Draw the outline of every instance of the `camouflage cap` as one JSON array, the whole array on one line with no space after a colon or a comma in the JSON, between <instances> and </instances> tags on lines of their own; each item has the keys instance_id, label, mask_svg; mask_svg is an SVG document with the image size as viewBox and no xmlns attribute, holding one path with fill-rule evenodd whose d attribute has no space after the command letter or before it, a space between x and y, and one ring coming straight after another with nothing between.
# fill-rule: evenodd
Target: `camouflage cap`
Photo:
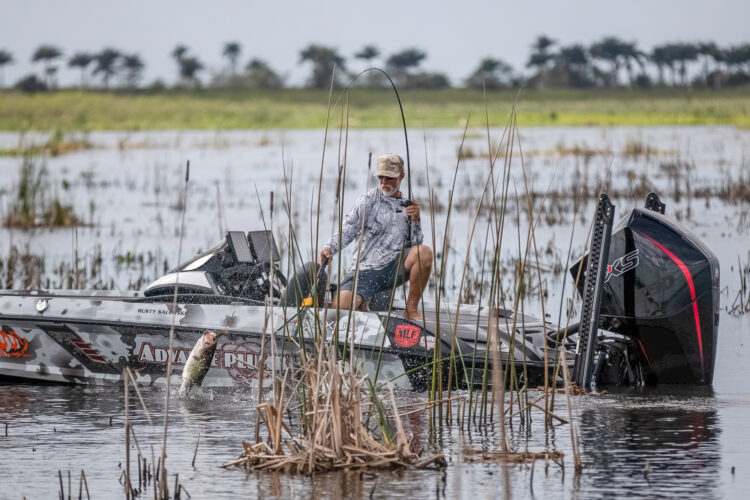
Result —
<instances>
[{"instance_id":1,"label":"camouflage cap","mask_svg":"<svg viewBox=\"0 0 750 500\"><path fill-rule=\"evenodd\" d=\"M377 163L377 171L373 174L377 177L383 176L393 178L399 177L404 170L404 162L403 158L395 154L388 154L379 157Z\"/></svg>"}]
</instances>

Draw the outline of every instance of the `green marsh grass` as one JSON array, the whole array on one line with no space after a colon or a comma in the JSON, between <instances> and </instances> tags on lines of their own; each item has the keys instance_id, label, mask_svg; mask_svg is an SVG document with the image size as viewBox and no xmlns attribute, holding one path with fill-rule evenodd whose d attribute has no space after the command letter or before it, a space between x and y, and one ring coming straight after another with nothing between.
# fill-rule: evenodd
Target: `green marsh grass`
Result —
<instances>
[{"instance_id":1,"label":"green marsh grass","mask_svg":"<svg viewBox=\"0 0 750 500\"><path fill-rule=\"evenodd\" d=\"M28 95L16 92L0 92L0 130L13 131L36 130L127 130L324 128L327 114L327 90L289 89L273 91L235 91L204 89L193 91L171 91L157 94L67 90L51 93ZM546 90L523 90L516 110L520 126L727 125L750 128L750 87L717 92L665 89L608 91L556 89ZM463 127L468 113L484 113L485 99L481 91L463 89L407 90L400 93L411 124L427 127ZM390 90L356 89L350 91L349 128L398 128L400 124L397 108ZM513 101L516 90L486 93L490 123L504 123L508 103Z\"/></svg>"}]
</instances>

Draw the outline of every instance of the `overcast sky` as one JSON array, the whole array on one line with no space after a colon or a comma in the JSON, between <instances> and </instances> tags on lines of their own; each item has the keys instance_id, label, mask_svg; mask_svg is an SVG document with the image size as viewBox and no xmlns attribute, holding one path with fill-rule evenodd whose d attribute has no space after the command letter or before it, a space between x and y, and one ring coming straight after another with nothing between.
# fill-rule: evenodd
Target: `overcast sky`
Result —
<instances>
[{"instance_id":1,"label":"overcast sky","mask_svg":"<svg viewBox=\"0 0 750 500\"><path fill-rule=\"evenodd\" d=\"M266 60L292 84L302 84L310 70L299 62L299 50L312 42L336 47L354 71L364 66L350 57L365 44L375 44L385 56L408 47L416 47L428 53L421 68L446 73L453 82L459 83L475 68L482 57L490 56L506 60L517 70L523 69L529 54L529 46L538 34L545 34L563 45L578 42L587 45L609 34L636 43L644 50L668 41L713 41L722 46L750 42L750 0L515 0L447 1L433 0L244 0L191 1L187 0L2 0L0 15L0 47L14 54L15 64L5 67L5 83L11 83L36 70L29 61L34 49L45 42L60 47L66 58L78 51L94 52L109 47L140 55L146 65L142 83L147 84L159 77L168 83L175 81L176 65L169 54L178 43L186 45L209 69L200 75L203 79L227 65L220 53L225 42L238 40L242 47L242 67L253 56ZM78 72L62 67L59 79L62 85L78 82Z\"/></svg>"}]
</instances>

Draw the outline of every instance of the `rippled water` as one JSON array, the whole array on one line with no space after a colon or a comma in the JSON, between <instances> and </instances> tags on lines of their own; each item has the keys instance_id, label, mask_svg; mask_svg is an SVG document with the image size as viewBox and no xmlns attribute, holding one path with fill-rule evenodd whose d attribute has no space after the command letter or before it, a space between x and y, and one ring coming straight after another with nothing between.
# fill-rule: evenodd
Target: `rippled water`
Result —
<instances>
[{"instance_id":1,"label":"rippled water","mask_svg":"<svg viewBox=\"0 0 750 500\"><path fill-rule=\"evenodd\" d=\"M407 471L370 474L338 473L309 478L218 468L240 455L242 439L252 440L255 398L249 393L205 392L171 403L167 466L194 498L276 497L367 498L374 491L374 497L499 497L507 491L515 498L652 498L662 496L681 498L746 498L750 491L750 394L743 369L750 354L746 338L750 321L724 316L722 326L714 388L663 387L647 390L624 390L597 396L574 398L574 421L580 423L584 470L579 480L574 479L568 426L558 424L545 433L541 413L533 413L531 429L520 428L516 419L511 435L512 449L538 451L557 449L565 453L565 470L539 460L532 471L528 465L477 464L463 461L461 450L467 445L490 450L500 449L497 429L475 427L463 432L455 425L431 435L425 415L412 415L404 419L406 431L417 434L427 451L443 448L450 463L444 471ZM120 478L125 460L124 431L124 397L120 388L0 385L0 425L7 424L7 437L0 427L0 453L3 477L0 498L51 498L59 489L58 469L63 472L67 489L67 471L71 471L76 495L80 470L84 468L93 498L121 494ZM162 433L164 390L144 387L144 398L156 425L150 427L134 395L129 404L141 451L151 463L151 449L158 458ZM401 403L424 400L425 395L405 392L396 394ZM567 415L563 398L557 398L557 413ZM200 439L194 468L191 464L199 433ZM131 457L135 457L138 448L132 444ZM735 365L735 357L746 361Z\"/></svg>"},{"instance_id":2,"label":"rippled water","mask_svg":"<svg viewBox=\"0 0 750 500\"><path fill-rule=\"evenodd\" d=\"M565 469L539 462L531 466L469 463L461 451L468 445L490 450L499 448L498 429L445 427L431 435L425 415L413 415L405 420L406 431L417 434L427 451L444 450L450 465L443 471L407 471L370 474L329 474L312 478L253 473L217 467L239 456L242 439L252 439L255 401L249 393L200 392L189 400L171 403L167 466L194 498L276 497L293 498L465 497L566 498L639 497L750 498L750 390L747 382L749 317L733 317L724 310L721 322L713 388L660 387L655 390L627 390L574 399L574 421L580 424L584 470L579 480L573 476L569 426L557 425L547 433L538 412L529 428L521 428L516 419L510 435L514 451L560 450L565 453ZM259 216L255 185L267 205L267 190L281 191L281 149L295 166L300 229L310 227L309 201L320 167L321 131L231 132L101 133L90 136L97 149L51 159L46 163L55 185L68 180L68 190L57 187L63 199L74 204L78 213L87 214L93 201L93 227L79 229L78 244L84 254L94 245L103 245L104 269L122 286L138 269L114 265L113 255L153 251L175 264L179 237L174 221L184 159L193 160L185 253L190 254L218 241L216 192L221 192L224 224L233 229L256 229ZM627 171L646 174L668 203L668 213L679 215L717 254L722 266L722 306L731 305L739 286L736 258L747 261L749 225L746 204L729 205L718 199L696 202L668 198L673 181L657 166L675 160L693 162L692 189L718 187L729 178L746 178L750 132L723 128L661 129L534 129L522 131L537 192L543 192L556 168L561 189L580 181L582 158L549 155L561 146L621 151L630 140L655 148L650 158L617 156L611 174L614 185L627 186ZM119 480L125 463L123 389L53 386L0 385L0 498L53 498L59 490L58 471L72 472L73 494L77 496L79 471L84 468L93 499L123 494ZM399 149L400 131L358 131L350 134L352 175L347 194L349 201L365 188L367 152ZM428 131L426 148L433 186L444 199L449 188L460 131ZM160 454L164 401L164 389L144 388L144 397L156 425L150 427L134 396L129 404L141 450L147 458ZM72 257L71 231L1 231L6 245L29 243L31 252L44 255L50 266ZM541 224L538 246L554 249L542 256L543 268L566 251L571 230L569 219ZM469 159L460 173L457 192L468 201L482 188L486 158ZM11 197L19 160L0 157L0 196ZM606 153L591 158L585 169L593 184L612 161ZM453 224L453 247L465 242L471 224ZM550 301L560 301L559 276L547 275L551 282ZM425 400L425 394L397 393L400 403ZM18 134L0 134L0 147L16 146ZM478 152L486 140L477 133L466 143ZM426 199L425 179L415 182L415 196ZM459 220L469 221L472 204L457 209ZM286 223L277 211L275 222L279 234ZM559 397L557 412L566 416L565 400ZM460 252L450 257L459 267L465 256ZM330 197L334 186L324 183L324 195ZM195 467L190 464L200 434ZM442 221L437 221L437 237L442 238ZM335 146L328 153L335 169ZM413 162L426 161L413 151ZM578 227L587 229L586 215ZM333 209L323 206L324 218ZM629 202L617 206L621 214Z\"/></svg>"}]
</instances>

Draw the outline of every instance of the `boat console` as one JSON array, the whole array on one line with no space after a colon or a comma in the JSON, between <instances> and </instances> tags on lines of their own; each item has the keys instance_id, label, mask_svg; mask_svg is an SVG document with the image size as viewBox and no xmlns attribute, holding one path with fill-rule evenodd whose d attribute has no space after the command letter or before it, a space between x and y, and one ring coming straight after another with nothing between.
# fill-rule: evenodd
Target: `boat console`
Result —
<instances>
[{"instance_id":1,"label":"boat console","mask_svg":"<svg viewBox=\"0 0 750 500\"><path fill-rule=\"evenodd\" d=\"M286 280L279 270L279 254L271 231L252 231L246 234L240 231L229 231L222 243L207 251L200 253L152 283L144 291L144 296L153 299L172 297L177 289L178 299L182 302L219 303L238 301L262 302L272 288L274 297L280 296L279 290L286 285Z\"/></svg>"}]
</instances>

